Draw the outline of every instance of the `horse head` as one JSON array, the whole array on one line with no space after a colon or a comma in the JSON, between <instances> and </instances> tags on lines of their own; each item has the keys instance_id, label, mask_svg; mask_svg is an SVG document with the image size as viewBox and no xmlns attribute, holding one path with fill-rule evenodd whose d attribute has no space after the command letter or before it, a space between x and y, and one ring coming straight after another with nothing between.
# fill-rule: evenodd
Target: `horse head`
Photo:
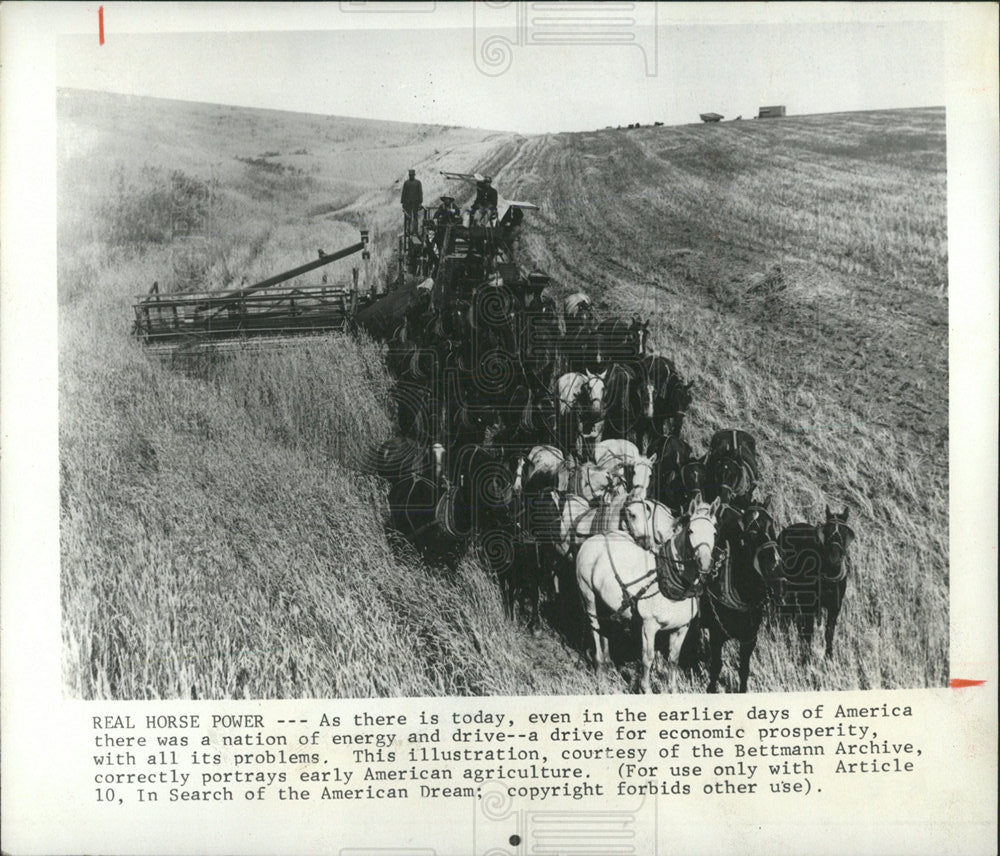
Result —
<instances>
[{"instance_id":1,"label":"horse head","mask_svg":"<svg viewBox=\"0 0 1000 856\"><path fill-rule=\"evenodd\" d=\"M510 471L496 451L479 445L473 445L464 450L463 485L466 500L470 511L494 515L509 506L513 498L515 480Z\"/></svg>"},{"instance_id":2,"label":"horse head","mask_svg":"<svg viewBox=\"0 0 1000 856\"><path fill-rule=\"evenodd\" d=\"M630 487L630 498L645 500L652 480L653 468L657 460L657 452L650 457L638 456L627 467L631 474Z\"/></svg>"},{"instance_id":3,"label":"horse head","mask_svg":"<svg viewBox=\"0 0 1000 856\"><path fill-rule=\"evenodd\" d=\"M513 466L514 475L512 485L512 491L514 495L519 495L523 494L524 476L525 469L527 462L527 455L521 454L514 459Z\"/></svg>"},{"instance_id":4,"label":"horse head","mask_svg":"<svg viewBox=\"0 0 1000 856\"><path fill-rule=\"evenodd\" d=\"M656 390L656 386L651 377L647 376L643 377L640 385L641 405L641 415L650 420L654 419L655 414Z\"/></svg>"},{"instance_id":5,"label":"horse head","mask_svg":"<svg viewBox=\"0 0 1000 856\"><path fill-rule=\"evenodd\" d=\"M733 547L741 541L745 533L742 509L720 497L718 498L719 506L716 518L717 532L720 538Z\"/></svg>"},{"instance_id":6,"label":"horse head","mask_svg":"<svg viewBox=\"0 0 1000 856\"><path fill-rule=\"evenodd\" d=\"M659 502L647 499L632 499L623 507L622 516L626 529L636 543L648 550L657 551L674 536L678 522L667 507Z\"/></svg>"},{"instance_id":7,"label":"horse head","mask_svg":"<svg viewBox=\"0 0 1000 856\"><path fill-rule=\"evenodd\" d=\"M705 463L699 459L686 461L680 468L681 483L686 493L693 496L703 493L708 484L708 475Z\"/></svg>"},{"instance_id":8,"label":"horse head","mask_svg":"<svg viewBox=\"0 0 1000 856\"><path fill-rule=\"evenodd\" d=\"M668 381L664 399L665 419L670 421L670 433L676 436L680 436L684 418L693 400L691 392L694 382L684 383L678 375L673 374Z\"/></svg>"},{"instance_id":9,"label":"horse head","mask_svg":"<svg viewBox=\"0 0 1000 856\"><path fill-rule=\"evenodd\" d=\"M616 488L622 482L617 476L591 462L584 462L577 467L576 474L576 492L590 499L603 495Z\"/></svg>"},{"instance_id":10,"label":"horse head","mask_svg":"<svg viewBox=\"0 0 1000 856\"><path fill-rule=\"evenodd\" d=\"M633 317L629 331L629 337L633 344L636 356L641 358L647 355L650 351L649 341L651 336L649 328L649 319L643 320L639 315Z\"/></svg>"},{"instance_id":11,"label":"horse head","mask_svg":"<svg viewBox=\"0 0 1000 856\"><path fill-rule=\"evenodd\" d=\"M686 543L682 545L683 555L687 555L697 564L699 575L703 578L711 574L714 562L717 530L716 516L722 503L717 499L710 504L703 502L699 493L690 503L687 514L687 522L679 531L678 536L686 535Z\"/></svg>"},{"instance_id":12,"label":"horse head","mask_svg":"<svg viewBox=\"0 0 1000 856\"><path fill-rule=\"evenodd\" d=\"M847 551L855 536L854 530L847 524L849 510L846 506L840 514L834 514L827 506L826 511L826 521L816 527L817 538L822 546L824 567L824 576L829 580L839 582L846 578L847 568L845 560Z\"/></svg>"},{"instance_id":13,"label":"horse head","mask_svg":"<svg viewBox=\"0 0 1000 856\"><path fill-rule=\"evenodd\" d=\"M713 483L712 487L717 496L721 498L724 503L735 504L735 500L742 494L744 471L740 463L733 458L727 457L715 461L710 477Z\"/></svg>"},{"instance_id":14,"label":"horse head","mask_svg":"<svg viewBox=\"0 0 1000 856\"><path fill-rule=\"evenodd\" d=\"M603 401L605 390L605 381L608 373L607 369L599 373L593 373L588 369L585 374L586 381L582 384L578 400L585 401L584 407L594 414L600 414L603 409Z\"/></svg>"},{"instance_id":15,"label":"horse head","mask_svg":"<svg viewBox=\"0 0 1000 856\"><path fill-rule=\"evenodd\" d=\"M676 435L665 437L661 445L659 453L660 467L678 471L691 460L692 452L691 445Z\"/></svg>"},{"instance_id":16,"label":"horse head","mask_svg":"<svg viewBox=\"0 0 1000 856\"><path fill-rule=\"evenodd\" d=\"M522 430L527 431L534 427L535 411L532 392L530 386L519 385L515 391L512 400L512 409L520 411L518 418L518 425Z\"/></svg>"}]
</instances>

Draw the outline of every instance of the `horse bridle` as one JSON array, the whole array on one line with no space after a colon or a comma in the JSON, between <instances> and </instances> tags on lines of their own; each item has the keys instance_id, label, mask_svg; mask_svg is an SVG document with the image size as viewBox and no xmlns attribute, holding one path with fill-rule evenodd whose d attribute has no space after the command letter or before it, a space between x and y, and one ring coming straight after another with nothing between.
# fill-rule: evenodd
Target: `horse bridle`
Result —
<instances>
[{"instance_id":1,"label":"horse bridle","mask_svg":"<svg viewBox=\"0 0 1000 856\"><path fill-rule=\"evenodd\" d=\"M728 574L724 574L723 591L717 595L710 589L707 590L714 617L727 633L729 633L725 626L712 601L719 601L728 608L740 612L746 612L751 608L751 604L743 600L731 586L731 581ZM771 547L777 550L778 546L776 541L769 538L754 551L753 568L766 586L770 587L771 583L764 575L760 567L759 560L763 551ZM743 526L741 521L739 541L741 547L745 545L751 529L756 521L760 518L760 512L767 512L760 507L752 506L746 512L753 511L757 512L748 525ZM722 560L728 564L731 558L727 549L723 551ZM769 514L766 519L770 520Z\"/></svg>"},{"instance_id":2,"label":"horse bridle","mask_svg":"<svg viewBox=\"0 0 1000 856\"><path fill-rule=\"evenodd\" d=\"M715 517L710 514L702 512L698 514L693 515L689 518L685 528L688 530L688 541L690 542L691 530L691 524L697 521L707 521L712 525L713 535L717 530L717 525ZM700 542L696 544L690 543L690 550L692 554L696 553L699 547L706 546L710 552L715 552L714 538L713 543L705 542ZM717 570L713 566L713 571Z\"/></svg>"},{"instance_id":3,"label":"horse bridle","mask_svg":"<svg viewBox=\"0 0 1000 856\"><path fill-rule=\"evenodd\" d=\"M651 499L632 499L626 501L622 509L622 515L625 521L627 531L632 539L638 543L640 534L644 536L648 534L651 543L656 543L655 530L656 506ZM638 533L636 532L631 519L625 512L631 505L642 505L644 509L648 526L648 533ZM667 543L668 539L662 543Z\"/></svg>"},{"instance_id":4,"label":"horse bridle","mask_svg":"<svg viewBox=\"0 0 1000 856\"><path fill-rule=\"evenodd\" d=\"M585 375L586 379L585 383L581 385L580 391L577 396L578 400L585 392L587 398L585 410L589 411L595 399L593 392L597 382L604 383L604 379L598 375ZM603 417L606 409L602 394L600 401L600 407L599 414Z\"/></svg>"},{"instance_id":5,"label":"horse bridle","mask_svg":"<svg viewBox=\"0 0 1000 856\"><path fill-rule=\"evenodd\" d=\"M770 586L772 581L765 577L760 567L760 558L762 553L768 549L773 549L778 552L779 556L778 566L781 567L780 558L780 549L776 539L767 536L766 526L763 531L767 540L760 544L754 552L753 565L755 571L765 584ZM746 512L755 512L755 515L747 526L744 531L744 537L749 535L751 527L760 519L763 514L773 527L773 522L766 510L758 506L750 506Z\"/></svg>"},{"instance_id":6,"label":"horse bridle","mask_svg":"<svg viewBox=\"0 0 1000 856\"><path fill-rule=\"evenodd\" d=\"M838 583L842 582L846 579L848 571L847 558L847 547L843 539L835 541L831 539L827 539L828 546L832 544L841 548L842 552L841 565L841 571L834 577L830 578L829 582ZM840 536L840 529L843 528L850 534L851 539L856 537L854 530L844 521L834 519L826 522L824 526L832 526L835 535Z\"/></svg>"},{"instance_id":7,"label":"horse bridle","mask_svg":"<svg viewBox=\"0 0 1000 856\"><path fill-rule=\"evenodd\" d=\"M711 567L707 572L703 572L692 554L701 546L707 546L714 555L714 545L707 542L691 543L691 524L697 520L710 521L714 533L716 529L716 521L711 514L703 512L690 516L681 526L681 530L686 530L688 536L684 539L689 548L686 552L691 557L680 555L675 558L671 554L673 540L668 541L661 550L660 554L665 562L667 576L673 578L672 584L683 592L681 598L699 596L705 590L708 579L717 575L722 556L714 560ZM693 565L697 572L693 580L689 582L683 574L678 574L677 569L690 569Z\"/></svg>"}]
</instances>

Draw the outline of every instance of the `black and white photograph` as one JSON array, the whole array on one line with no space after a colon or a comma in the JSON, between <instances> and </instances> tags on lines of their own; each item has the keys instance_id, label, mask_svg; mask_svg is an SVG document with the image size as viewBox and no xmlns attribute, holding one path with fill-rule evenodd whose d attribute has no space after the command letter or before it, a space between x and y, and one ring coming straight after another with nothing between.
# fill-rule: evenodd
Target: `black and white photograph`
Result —
<instances>
[{"instance_id":1,"label":"black and white photograph","mask_svg":"<svg viewBox=\"0 0 1000 856\"><path fill-rule=\"evenodd\" d=\"M481 5L467 32L362 29L337 32L109 35L102 54L91 35L64 38L57 91L61 573L66 693L83 698L255 698L807 690L944 686L948 680L948 256L943 44L940 24L656 26L661 7L640 4L595 26L573 3L541 21L530 4ZM588 49L559 40L568 32L592 35ZM525 13L522 45L505 33Z\"/></svg>"},{"instance_id":2,"label":"black and white photograph","mask_svg":"<svg viewBox=\"0 0 1000 856\"><path fill-rule=\"evenodd\" d=\"M38 667L53 703L77 712L97 801L139 812L143 801L175 800L134 788L132 729L157 736L159 756L134 769L171 771L179 800L229 800L243 769L301 770L318 800L400 806L413 797L469 797L472 843L467 853L649 852L614 848L616 818L579 810L568 821L529 812L534 801L633 796L623 835L668 851L661 823L676 794L759 794L748 755L824 755L807 735L857 729L860 758L829 757L822 772L859 775L911 771L934 739L892 744L912 707L892 701L900 690L982 693L996 679L996 6L588 2L70 5L53 17L51 67L36 81L54 134L43 197L51 205L52 238L36 253L5 236L4 256L20 252L18 276L4 275L4 419L27 382L51 405L53 456L16 460L19 490L53 484L52 512L36 532L9 500L10 448L5 430L5 547L15 526L59 603L43 600L55 672ZM426 747L396 746L388 732L352 758L299 754L276 732L301 722L300 746L347 726L425 728ZM285 852L450 853L435 837L307 838ZM525 743L527 725L569 749L557 757L605 763L601 785L559 766L547 750L482 748L483 730ZM425 761L471 752L530 762L530 776L494 766L467 788ZM827 788L808 760L770 767L771 792ZM6 615L31 590L29 563L5 561ZM748 732L760 724L758 745L718 722L746 709ZM198 839L163 827L176 852L197 852ZM256 852L235 831L211 851ZM455 703L439 750L438 703ZM646 731L645 712L656 711L674 730ZM654 737L660 768L640 766ZM404 771L375 775L379 764L407 760ZM32 318L42 334L32 339L15 319ZM235 744L216 735L249 726ZM20 216L4 198L4 227Z\"/></svg>"}]
</instances>

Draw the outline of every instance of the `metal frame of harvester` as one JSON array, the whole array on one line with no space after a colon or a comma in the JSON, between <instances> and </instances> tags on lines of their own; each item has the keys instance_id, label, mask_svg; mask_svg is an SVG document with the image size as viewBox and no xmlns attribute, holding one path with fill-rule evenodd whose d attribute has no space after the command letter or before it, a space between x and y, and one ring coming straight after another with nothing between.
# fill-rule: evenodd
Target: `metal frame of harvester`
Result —
<instances>
[{"instance_id":1,"label":"metal frame of harvester","mask_svg":"<svg viewBox=\"0 0 1000 856\"><path fill-rule=\"evenodd\" d=\"M189 342L228 340L252 337L289 335L344 330L359 310L377 299L377 285L369 281L369 233L361 229L359 242L333 253L320 252L318 259L253 284L229 291L161 293L156 282L146 295L138 295L133 306L135 316L132 332L146 344L173 346ZM288 285L289 281L316 269L358 253L362 256L362 270L353 267L350 285Z\"/></svg>"}]
</instances>

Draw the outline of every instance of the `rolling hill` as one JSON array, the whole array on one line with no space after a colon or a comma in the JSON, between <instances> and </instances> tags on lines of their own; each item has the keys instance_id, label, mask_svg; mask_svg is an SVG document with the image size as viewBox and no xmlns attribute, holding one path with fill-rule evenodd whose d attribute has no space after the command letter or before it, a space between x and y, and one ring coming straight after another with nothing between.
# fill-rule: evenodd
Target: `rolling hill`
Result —
<instances>
[{"instance_id":1,"label":"rolling hill","mask_svg":"<svg viewBox=\"0 0 1000 856\"><path fill-rule=\"evenodd\" d=\"M195 196L206 199L201 226L206 252L201 285L216 288L282 270L354 241L358 225L372 227L377 273L387 271L399 226L398 188L409 166L418 169L428 199L446 189L437 169L489 172L506 196L536 202L517 247L524 266L544 268L564 292L586 289L604 314L642 314L652 319L654 342L696 386L686 436L700 449L717 428L744 427L759 439L764 495L772 493L778 524L819 519L826 505L849 508L860 537L852 549L854 570L834 661L799 664L791 640L764 633L752 668L751 691L942 686L948 669L947 263L944 110L935 108L537 136L265 111L64 90L58 101L61 506L64 675L67 694L88 698L228 698L625 692L634 677L635 657L625 657L621 673L594 675L583 656L584 637L549 627L537 638L506 614L496 585L470 556L451 574L428 566L384 531L385 485L355 468L370 443L391 431L384 404L388 384L376 344L331 336L292 348L246 351L234 359L150 360L129 337L131 298L175 271L176 208ZM702 691L706 680L661 666L656 680L663 691Z\"/></svg>"}]
</instances>

